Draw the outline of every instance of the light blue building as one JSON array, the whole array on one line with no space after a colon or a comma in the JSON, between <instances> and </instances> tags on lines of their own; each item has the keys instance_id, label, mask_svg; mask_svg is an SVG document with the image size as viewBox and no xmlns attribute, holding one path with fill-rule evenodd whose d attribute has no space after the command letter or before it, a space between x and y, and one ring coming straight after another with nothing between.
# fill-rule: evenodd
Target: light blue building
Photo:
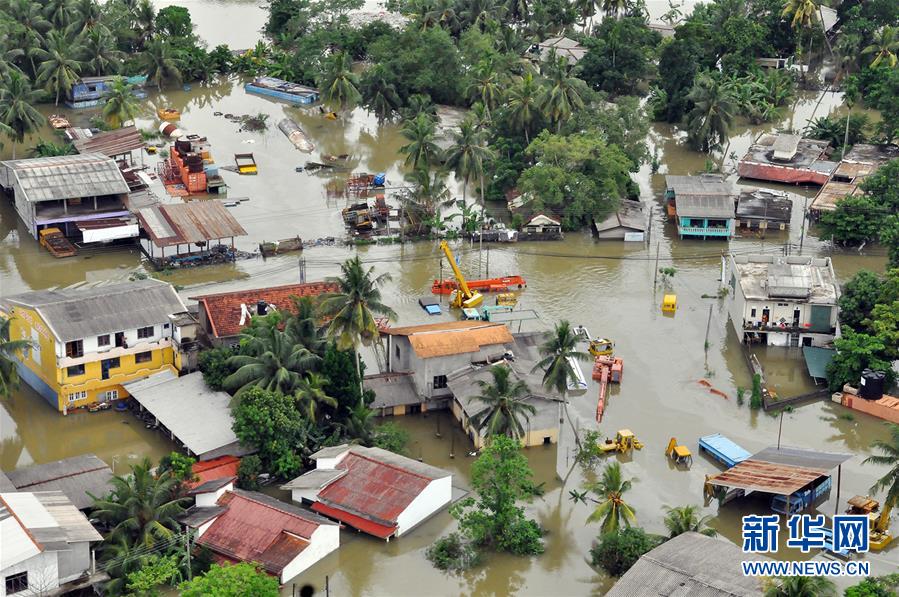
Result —
<instances>
[{"instance_id":1,"label":"light blue building","mask_svg":"<svg viewBox=\"0 0 899 597\"><path fill-rule=\"evenodd\" d=\"M736 194L732 185L726 182L721 175L705 175L696 176L680 176L672 175L666 176L666 196L669 216L677 222L678 233L681 238L730 238L734 234L735 220Z\"/></svg>"}]
</instances>

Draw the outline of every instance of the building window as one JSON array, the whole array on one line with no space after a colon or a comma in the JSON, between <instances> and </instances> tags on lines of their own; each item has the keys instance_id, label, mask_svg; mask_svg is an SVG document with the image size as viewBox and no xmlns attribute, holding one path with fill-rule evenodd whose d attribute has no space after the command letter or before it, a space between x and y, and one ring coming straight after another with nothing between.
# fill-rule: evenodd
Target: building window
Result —
<instances>
[{"instance_id":1,"label":"building window","mask_svg":"<svg viewBox=\"0 0 899 597\"><path fill-rule=\"evenodd\" d=\"M78 358L84 355L83 348L83 340L74 340L66 343L66 356L70 358Z\"/></svg>"},{"instance_id":2,"label":"building window","mask_svg":"<svg viewBox=\"0 0 899 597\"><path fill-rule=\"evenodd\" d=\"M135 354L135 363L143 363L148 362L152 360L152 351L147 351Z\"/></svg>"},{"instance_id":3,"label":"building window","mask_svg":"<svg viewBox=\"0 0 899 597\"><path fill-rule=\"evenodd\" d=\"M149 338L154 336L154 326L147 326L149 327L138 328L137 333L137 338L142 339Z\"/></svg>"},{"instance_id":4,"label":"building window","mask_svg":"<svg viewBox=\"0 0 899 597\"><path fill-rule=\"evenodd\" d=\"M433 389L442 389L447 387L447 375L439 375L438 376L434 376L433 381Z\"/></svg>"},{"instance_id":5,"label":"building window","mask_svg":"<svg viewBox=\"0 0 899 597\"><path fill-rule=\"evenodd\" d=\"M74 377L84 375L85 371L85 364L76 365L67 367L67 377Z\"/></svg>"},{"instance_id":6,"label":"building window","mask_svg":"<svg viewBox=\"0 0 899 597\"><path fill-rule=\"evenodd\" d=\"M120 364L120 360L117 356L116 358L106 359L101 361L101 379L109 379L111 375L110 374L110 370L114 369L119 368Z\"/></svg>"},{"instance_id":7,"label":"building window","mask_svg":"<svg viewBox=\"0 0 899 597\"><path fill-rule=\"evenodd\" d=\"M103 401L107 401L114 400L118 399L118 391L116 390L112 390L105 392L103 395Z\"/></svg>"},{"instance_id":8,"label":"building window","mask_svg":"<svg viewBox=\"0 0 899 597\"><path fill-rule=\"evenodd\" d=\"M169 323L165 323L163 326L164 329L168 329L170 328L170 324Z\"/></svg>"},{"instance_id":9,"label":"building window","mask_svg":"<svg viewBox=\"0 0 899 597\"><path fill-rule=\"evenodd\" d=\"M28 575L27 571L22 572L5 577L5 590L7 595L27 590L28 588Z\"/></svg>"},{"instance_id":10,"label":"building window","mask_svg":"<svg viewBox=\"0 0 899 597\"><path fill-rule=\"evenodd\" d=\"M103 347L111 345L110 334L104 334L106 335L101 335L97 337L97 343L99 347Z\"/></svg>"},{"instance_id":11,"label":"building window","mask_svg":"<svg viewBox=\"0 0 899 597\"><path fill-rule=\"evenodd\" d=\"M396 358L400 359L400 348L398 344L395 348L395 352Z\"/></svg>"},{"instance_id":12,"label":"building window","mask_svg":"<svg viewBox=\"0 0 899 597\"><path fill-rule=\"evenodd\" d=\"M79 391L81 392L76 392L68 394L68 402L73 403L77 401L82 400L87 398L87 391Z\"/></svg>"},{"instance_id":13,"label":"building window","mask_svg":"<svg viewBox=\"0 0 899 597\"><path fill-rule=\"evenodd\" d=\"M756 318L756 310L757 309L753 308L751 310L750 316L754 318L755 316Z\"/></svg>"}]
</instances>

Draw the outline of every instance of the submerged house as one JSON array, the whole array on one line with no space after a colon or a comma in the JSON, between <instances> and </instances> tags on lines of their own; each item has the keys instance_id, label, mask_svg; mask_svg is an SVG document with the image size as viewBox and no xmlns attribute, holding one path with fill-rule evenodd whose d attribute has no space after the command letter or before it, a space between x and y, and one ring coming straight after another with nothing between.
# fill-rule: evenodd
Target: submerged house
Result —
<instances>
[{"instance_id":1,"label":"submerged house","mask_svg":"<svg viewBox=\"0 0 899 597\"><path fill-rule=\"evenodd\" d=\"M291 491L293 501L312 504L312 510L370 535L387 540L404 535L449 505L452 500L452 473L380 448L345 444L319 450L310 457L316 461L316 468L285 484L282 489Z\"/></svg>"},{"instance_id":2,"label":"submerged house","mask_svg":"<svg viewBox=\"0 0 899 597\"><path fill-rule=\"evenodd\" d=\"M545 62L554 52L557 57L564 57L570 66L576 65L588 52L587 48L583 46L576 41L566 37L552 37L532 46L526 54L527 58L535 62Z\"/></svg>"},{"instance_id":3,"label":"submerged house","mask_svg":"<svg viewBox=\"0 0 899 597\"><path fill-rule=\"evenodd\" d=\"M774 346L822 346L831 342L838 333L838 316L839 286L829 257L754 255L729 255L726 276L731 290L729 307L730 319L739 338L744 342L757 342Z\"/></svg>"},{"instance_id":4,"label":"submerged house","mask_svg":"<svg viewBox=\"0 0 899 597\"><path fill-rule=\"evenodd\" d=\"M835 210L838 202L848 196L857 196L865 193L860 186L866 178L875 172L882 166L888 162L899 157L899 146L890 145L856 144L850 151L845 154L829 179L819 191L809 207L810 216L814 219L819 219L822 213Z\"/></svg>"},{"instance_id":5,"label":"submerged house","mask_svg":"<svg viewBox=\"0 0 899 597\"><path fill-rule=\"evenodd\" d=\"M178 317L186 308L171 285L154 279L83 288L33 291L3 298L0 302L0 314L11 319L10 336L12 340L30 340L35 346L16 356L16 365L21 378L56 409L65 414L72 409L123 398L130 396L123 384L163 371L177 372L177 358L173 338Z\"/></svg>"},{"instance_id":6,"label":"submerged house","mask_svg":"<svg viewBox=\"0 0 899 597\"><path fill-rule=\"evenodd\" d=\"M741 192L737 200L736 213L736 227L755 228L762 230L770 228L784 230L789 226L792 213L793 202L784 192L765 189L751 189Z\"/></svg>"},{"instance_id":7,"label":"submerged house","mask_svg":"<svg viewBox=\"0 0 899 597\"><path fill-rule=\"evenodd\" d=\"M678 232L681 238L729 238L733 235L735 210L734 204L735 192L733 186L725 181L722 175L703 174L698 176L666 175L666 197L668 217L677 223Z\"/></svg>"},{"instance_id":8,"label":"submerged house","mask_svg":"<svg viewBox=\"0 0 899 597\"><path fill-rule=\"evenodd\" d=\"M114 159L99 153L85 153L76 155L13 160L0 162L0 187L13 201L17 212L30 234L37 240L41 229L49 227L59 228L64 235L85 243L100 242L137 237L140 231L124 202L130 189Z\"/></svg>"},{"instance_id":9,"label":"submerged house","mask_svg":"<svg viewBox=\"0 0 899 597\"><path fill-rule=\"evenodd\" d=\"M226 563L249 562L259 564L268 574L277 577L281 585L300 574L339 548L340 526L312 512L281 501L261 493L235 489L233 484L236 479L232 476L209 481L191 490L188 494L195 498L195 503L181 518L181 524L195 531L197 544L210 550L215 560Z\"/></svg>"},{"instance_id":10,"label":"submerged house","mask_svg":"<svg viewBox=\"0 0 899 597\"><path fill-rule=\"evenodd\" d=\"M740 176L745 178L792 184L808 184L823 185L838 165L829 159L829 142L820 140L802 138L800 135L780 134L766 134L761 135L750 148L738 164L737 171Z\"/></svg>"},{"instance_id":11,"label":"submerged house","mask_svg":"<svg viewBox=\"0 0 899 597\"><path fill-rule=\"evenodd\" d=\"M524 224L518 236L518 240L524 241L531 240L560 240L562 237L562 230L561 221L541 213L534 216Z\"/></svg>"},{"instance_id":12,"label":"submerged house","mask_svg":"<svg viewBox=\"0 0 899 597\"><path fill-rule=\"evenodd\" d=\"M106 102L105 96L111 88L113 81L117 78L114 76L95 76L91 77L83 77L76 81L66 93L65 104L70 108L85 108L99 106ZM132 94L139 98L146 98L148 94L141 88L148 78L145 74L140 76L125 77L125 81L134 87Z\"/></svg>"},{"instance_id":13,"label":"submerged house","mask_svg":"<svg viewBox=\"0 0 899 597\"><path fill-rule=\"evenodd\" d=\"M594 223L596 239L605 240L643 241L645 232L647 228L647 219L642 209L641 203L637 201L621 201L619 209L608 216L602 221Z\"/></svg>"},{"instance_id":14,"label":"submerged house","mask_svg":"<svg viewBox=\"0 0 899 597\"><path fill-rule=\"evenodd\" d=\"M112 470L94 454L85 454L51 462L17 469L6 473L7 478L17 491L37 492L54 491L62 492L78 510L86 510L93 507L94 501L90 494L100 497L105 495L112 489L111 480L113 476Z\"/></svg>"},{"instance_id":15,"label":"submerged house","mask_svg":"<svg viewBox=\"0 0 899 597\"><path fill-rule=\"evenodd\" d=\"M2 541L0 552L0 577L4 579L3 595L44 595L63 594L81 589L89 589L93 584L110 578L104 573L95 573L93 545L102 541L102 537L86 518L61 491L42 491L38 492L0 492L0 537Z\"/></svg>"}]
</instances>

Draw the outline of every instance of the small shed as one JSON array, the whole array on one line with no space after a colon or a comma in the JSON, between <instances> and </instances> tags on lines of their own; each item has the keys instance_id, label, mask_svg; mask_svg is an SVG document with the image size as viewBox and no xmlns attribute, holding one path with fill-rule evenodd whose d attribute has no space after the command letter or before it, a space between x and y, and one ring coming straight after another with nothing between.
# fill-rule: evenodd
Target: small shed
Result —
<instances>
[{"instance_id":1,"label":"small shed","mask_svg":"<svg viewBox=\"0 0 899 597\"><path fill-rule=\"evenodd\" d=\"M154 263L165 262L165 249L175 247L175 256L170 251L170 258L180 263L191 259L192 246L206 249L211 242L221 243L224 239L230 239L230 248L234 251L234 238L247 235L246 231L219 200L205 200L176 204L161 204L139 209L137 215L142 229L150 239L150 249L148 256ZM160 259L156 259L154 247L160 250ZM187 254L182 257L181 250L183 246Z\"/></svg>"},{"instance_id":2,"label":"small shed","mask_svg":"<svg viewBox=\"0 0 899 597\"><path fill-rule=\"evenodd\" d=\"M792 213L793 201L783 192L764 189L752 189L741 192L737 200L736 217L738 227L757 228L764 229L772 227L782 230L789 225Z\"/></svg>"},{"instance_id":3,"label":"small shed","mask_svg":"<svg viewBox=\"0 0 899 597\"><path fill-rule=\"evenodd\" d=\"M596 237L601 240L611 240L642 241L648 224L639 201L622 201L618 210L610 214L602 221L595 223Z\"/></svg>"},{"instance_id":4,"label":"small shed","mask_svg":"<svg viewBox=\"0 0 899 597\"><path fill-rule=\"evenodd\" d=\"M523 240L532 240L531 236L561 238L561 221L541 213L534 216L523 225L522 230Z\"/></svg>"},{"instance_id":5,"label":"small shed","mask_svg":"<svg viewBox=\"0 0 899 597\"><path fill-rule=\"evenodd\" d=\"M91 153L102 154L112 158L125 157L130 160L133 151L143 149L146 145L139 130L135 126L131 125L116 130L93 133L86 129L79 129L71 128L66 130L66 134L80 154Z\"/></svg>"}]
</instances>

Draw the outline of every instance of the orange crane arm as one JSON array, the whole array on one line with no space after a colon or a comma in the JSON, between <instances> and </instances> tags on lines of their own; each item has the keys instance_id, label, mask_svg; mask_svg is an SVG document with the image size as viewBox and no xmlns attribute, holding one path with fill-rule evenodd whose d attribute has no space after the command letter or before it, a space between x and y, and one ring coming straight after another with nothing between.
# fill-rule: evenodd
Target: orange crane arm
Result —
<instances>
[{"instance_id":1,"label":"orange crane arm","mask_svg":"<svg viewBox=\"0 0 899 597\"><path fill-rule=\"evenodd\" d=\"M446 256L447 259L461 290L463 296L466 300L472 298L473 295L468 286L464 276L456 264L454 256L446 241L441 241L440 246Z\"/></svg>"}]
</instances>

